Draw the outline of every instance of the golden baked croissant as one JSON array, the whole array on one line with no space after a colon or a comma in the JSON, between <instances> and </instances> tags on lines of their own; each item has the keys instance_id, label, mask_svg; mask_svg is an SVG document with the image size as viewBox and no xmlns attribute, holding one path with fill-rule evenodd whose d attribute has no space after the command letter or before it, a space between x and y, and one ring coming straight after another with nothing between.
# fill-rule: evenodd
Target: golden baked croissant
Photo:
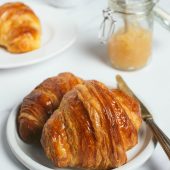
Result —
<instances>
[{"instance_id":1,"label":"golden baked croissant","mask_svg":"<svg viewBox=\"0 0 170 170\"><path fill-rule=\"evenodd\" d=\"M94 81L88 81L83 84L79 84L66 94L64 96L59 107L48 120L44 126L41 139L41 143L48 158L58 167L66 167L92 169L109 169L117 167L127 162L126 151L136 145L138 140L138 131L142 121L139 103L119 90L110 90L100 82Z\"/></svg>"},{"instance_id":2,"label":"golden baked croissant","mask_svg":"<svg viewBox=\"0 0 170 170\"><path fill-rule=\"evenodd\" d=\"M1 6L0 7L0 45L4 47L9 51L13 53L21 53L31 51L40 47L41 31L41 27L40 22L38 18L32 10L26 5L20 2L15 2L11 3L7 3Z\"/></svg>"},{"instance_id":3,"label":"golden baked croissant","mask_svg":"<svg viewBox=\"0 0 170 170\"><path fill-rule=\"evenodd\" d=\"M62 73L58 75L58 76L47 79L34 89L29 95L25 97L21 106L18 116L18 131L21 138L21 139L27 143L31 143L40 142L40 140L42 129L45 123L49 117L53 112L59 105L62 98L64 94L70 90L76 85L83 82L82 81L82 80L70 73Z\"/></svg>"}]
</instances>

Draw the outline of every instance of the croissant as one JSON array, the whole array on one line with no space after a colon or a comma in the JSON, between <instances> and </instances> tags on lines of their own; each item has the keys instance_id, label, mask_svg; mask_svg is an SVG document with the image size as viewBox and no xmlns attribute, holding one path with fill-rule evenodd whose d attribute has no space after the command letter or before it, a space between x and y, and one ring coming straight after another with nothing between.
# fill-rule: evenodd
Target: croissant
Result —
<instances>
[{"instance_id":1,"label":"croissant","mask_svg":"<svg viewBox=\"0 0 170 170\"><path fill-rule=\"evenodd\" d=\"M53 112L59 105L62 98L65 93L70 90L76 85L83 82L84 81L70 73L62 73L58 75L58 76L47 79L38 86L28 95L23 99L18 116L18 131L21 138L24 142L29 143L36 143L40 142L40 140L42 129L45 123L50 116Z\"/></svg>"},{"instance_id":2,"label":"croissant","mask_svg":"<svg viewBox=\"0 0 170 170\"><path fill-rule=\"evenodd\" d=\"M0 6L0 44L1 46L6 48L9 52L14 53L21 53L31 51L40 47L41 31L41 27L40 22L38 18L32 10L26 5L20 2L14 2L12 3L5 3L4 5Z\"/></svg>"},{"instance_id":3,"label":"croissant","mask_svg":"<svg viewBox=\"0 0 170 170\"><path fill-rule=\"evenodd\" d=\"M121 91L116 89L110 90L104 85L97 81L87 81L83 84L80 84L64 95L59 107L48 120L44 126L41 139L41 143L48 158L58 167L84 168L87 169L109 169L121 166L121 165L126 163L127 160L126 151L136 145L138 141L138 131L141 125L142 120L141 117L141 113L139 103L131 97L128 96Z\"/></svg>"}]
</instances>

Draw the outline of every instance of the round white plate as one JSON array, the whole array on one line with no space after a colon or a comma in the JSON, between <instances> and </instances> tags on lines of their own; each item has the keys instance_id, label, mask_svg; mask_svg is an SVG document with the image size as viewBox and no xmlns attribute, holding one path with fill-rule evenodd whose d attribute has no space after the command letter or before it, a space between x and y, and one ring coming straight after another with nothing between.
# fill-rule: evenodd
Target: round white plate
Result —
<instances>
[{"instance_id":1,"label":"round white plate","mask_svg":"<svg viewBox=\"0 0 170 170\"><path fill-rule=\"evenodd\" d=\"M19 105L12 110L12 111L8 119L7 126L7 130L6 132L7 136L7 140L12 151L17 158L22 163L28 168L32 170L52 170L56 169L52 164L46 157L41 147L33 146L26 144L20 140L20 139L17 132L16 119ZM156 145L153 141L152 138L152 134L150 130L146 125L144 122L139 133L139 141L138 143L134 148L127 152L128 158L128 162L124 165L120 167L115 169L116 170L131 170L138 167L144 163L151 155L154 150Z\"/></svg>"},{"instance_id":2,"label":"round white plate","mask_svg":"<svg viewBox=\"0 0 170 170\"><path fill-rule=\"evenodd\" d=\"M54 6L59 7L66 8L70 7L74 7L82 5L84 5L89 2L91 1L89 0L46 0L46 2Z\"/></svg>"},{"instance_id":3,"label":"round white plate","mask_svg":"<svg viewBox=\"0 0 170 170\"><path fill-rule=\"evenodd\" d=\"M44 61L59 54L65 50L69 47L75 42L76 38L76 27L74 23L69 20L64 11L50 7L50 6L30 1L31 2L23 2L26 4L30 6L35 12L38 16L41 22L42 28L42 43L40 48L36 50L30 52L19 54L13 54L4 49L0 47L0 69L6 69L13 68L30 65L33 64ZM4 2L0 2L0 6L2 4L6 1L2 1Z\"/></svg>"}]
</instances>

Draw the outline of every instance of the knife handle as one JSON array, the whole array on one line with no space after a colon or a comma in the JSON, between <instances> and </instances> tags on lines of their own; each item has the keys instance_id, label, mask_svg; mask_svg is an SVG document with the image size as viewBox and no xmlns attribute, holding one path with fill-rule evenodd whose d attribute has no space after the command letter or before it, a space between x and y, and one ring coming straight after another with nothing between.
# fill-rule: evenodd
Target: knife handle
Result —
<instances>
[{"instance_id":1,"label":"knife handle","mask_svg":"<svg viewBox=\"0 0 170 170\"><path fill-rule=\"evenodd\" d=\"M154 16L156 20L157 21L168 30L170 31L170 14L161 8L157 6L157 7L154 8Z\"/></svg>"},{"instance_id":2,"label":"knife handle","mask_svg":"<svg viewBox=\"0 0 170 170\"><path fill-rule=\"evenodd\" d=\"M162 147L167 155L170 161L170 140L164 133L157 125L153 119L151 118L147 119L146 118L146 123L148 124L152 131L154 135L154 136L158 142L159 142Z\"/></svg>"}]
</instances>

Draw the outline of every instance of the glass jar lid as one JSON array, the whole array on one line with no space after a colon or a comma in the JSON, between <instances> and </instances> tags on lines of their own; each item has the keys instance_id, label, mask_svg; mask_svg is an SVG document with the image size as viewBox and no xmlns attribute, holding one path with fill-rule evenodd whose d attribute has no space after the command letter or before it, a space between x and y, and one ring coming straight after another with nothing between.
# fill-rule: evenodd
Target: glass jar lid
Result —
<instances>
[{"instance_id":1,"label":"glass jar lid","mask_svg":"<svg viewBox=\"0 0 170 170\"><path fill-rule=\"evenodd\" d=\"M108 3L110 8L115 12L126 14L139 15L150 13L155 5L157 4L159 0L109 0Z\"/></svg>"}]
</instances>

